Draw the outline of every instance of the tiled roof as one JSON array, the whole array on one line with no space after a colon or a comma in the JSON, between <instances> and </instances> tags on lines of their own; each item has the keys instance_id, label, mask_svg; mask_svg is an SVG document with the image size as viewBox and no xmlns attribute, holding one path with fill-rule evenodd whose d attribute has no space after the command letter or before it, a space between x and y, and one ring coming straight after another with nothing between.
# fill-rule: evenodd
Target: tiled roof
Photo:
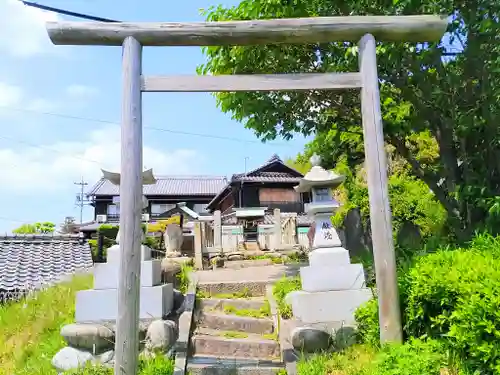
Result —
<instances>
[{"instance_id":1,"label":"tiled roof","mask_svg":"<svg viewBox=\"0 0 500 375\"><path fill-rule=\"evenodd\" d=\"M232 181L255 182L285 182L300 183L301 177L292 176L288 173L284 172L256 172L251 175L247 175L243 174L233 175Z\"/></svg>"},{"instance_id":2,"label":"tiled roof","mask_svg":"<svg viewBox=\"0 0 500 375\"><path fill-rule=\"evenodd\" d=\"M303 214L300 214L296 216L297 222L297 226L308 226L312 223L312 219L307 215ZM236 225L237 223L237 219L235 215L231 215L222 218L222 224L225 225ZM264 216L263 223L261 224L270 225L274 224L274 216L270 214L267 214ZM281 213L285 215L288 213Z\"/></svg>"},{"instance_id":3,"label":"tiled roof","mask_svg":"<svg viewBox=\"0 0 500 375\"><path fill-rule=\"evenodd\" d=\"M77 235L56 236L48 235L17 235L0 237L0 290L4 292L20 290L35 289L49 283L57 281L72 273L91 268L93 263L89 244Z\"/></svg>"},{"instance_id":4,"label":"tiled roof","mask_svg":"<svg viewBox=\"0 0 500 375\"><path fill-rule=\"evenodd\" d=\"M211 207L229 190L231 183L238 182L247 182L282 183L282 182L289 183L294 183L298 184L303 176L301 173L285 165L278 155L274 154L266 163L246 173L233 174L230 180L225 187L221 189L208 205L207 207ZM286 167L290 172L278 172L265 170L269 167L281 164L281 165Z\"/></svg>"},{"instance_id":5,"label":"tiled roof","mask_svg":"<svg viewBox=\"0 0 500 375\"><path fill-rule=\"evenodd\" d=\"M222 176L156 176L157 183L153 185L145 185L143 188L144 195L175 195L179 196L194 195L198 195L215 196L227 183L226 177ZM103 178L101 178L86 195L92 196L106 196L119 194L119 188Z\"/></svg>"}]
</instances>

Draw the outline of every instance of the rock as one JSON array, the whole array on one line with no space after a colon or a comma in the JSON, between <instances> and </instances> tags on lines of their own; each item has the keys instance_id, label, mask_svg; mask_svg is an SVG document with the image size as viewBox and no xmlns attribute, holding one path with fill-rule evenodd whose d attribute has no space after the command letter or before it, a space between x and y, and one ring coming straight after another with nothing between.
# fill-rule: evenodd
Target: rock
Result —
<instances>
[{"instance_id":1,"label":"rock","mask_svg":"<svg viewBox=\"0 0 500 375\"><path fill-rule=\"evenodd\" d=\"M357 342L356 331L355 327L347 326L342 327L336 330L334 335L333 342L334 347L338 350L342 350L348 347L353 345Z\"/></svg>"},{"instance_id":2,"label":"rock","mask_svg":"<svg viewBox=\"0 0 500 375\"><path fill-rule=\"evenodd\" d=\"M180 252L184 239L183 232L179 224L172 223L167 226L164 233L164 240L166 251L166 257L175 257L180 256Z\"/></svg>"},{"instance_id":3,"label":"rock","mask_svg":"<svg viewBox=\"0 0 500 375\"><path fill-rule=\"evenodd\" d=\"M101 353L113 347L115 336L114 331L109 328L102 325L96 324L74 323L76 324L70 324L62 327L60 334L71 347L87 350L93 353Z\"/></svg>"},{"instance_id":4,"label":"rock","mask_svg":"<svg viewBox=\"0 0 500 375\"><path fill-rule=\"evenodd\" d=\"M114 350L110 350L96 356L95 355L94 362L102 364L105 364L111 362L114 358Z\"/></svg>"},{"instance_id":5,"label":"rock","mask_svg":"<svg viewBox=\"0 0 500 375\"><path fill-rule=\"evenodd\" d=\"M222 257L218 256L215 256L210 259L210 261L211 265L217 267L217 268L225 266L224 265L224 259Z\"/></svg>"},{"instance_id":6,"label":"rock","mask_svg":"<svg viewBox=\"0 0 500 375\"><path fill-rule=\"evenodd\" d=\"M184 308L184 303L185 297L183 293L176 289L173 289L173 295L174 293L173 300L173 306L172 311L173 311L177 314L183 313L182 312Z\"/></svg>"},{"instance_id":7,"label":"rock","mask_svg":"<svg viewBox=\"0 0 500 375\"><path fill-rule=\"evenodd\" d=\"M240 254L231 254L227 256L228 261L240 261L244 260L244 256Z\"/></svg>"},{"instance_id":8,"label":"rock","mask_svg":"<svg viewBox=\"0 0 500 375\"><path fill-rule=\"evenodd\" d=\"M170 320L155 320L149 325L148 330L146 336L146 342L145 347L146 351L153 352L160 352L165 353L172 347L175 342L177 338L178 330L177 326L175 322Z\"/></svg>"},{"instance_id":9,"label":"rock","mask_svg":"<svg viewBox=\"0 0 500 375\"><path fill-rule=\"evenodd\" d=\"M52 359L52 364L58 372L63 372L84 367L89 363L91 363L94 359L93 355L89 352L70 347L65 347L58 352Z\"/></svg>"},{"instance_id":10,"label":"rock","mask_svg":"<svg viewBox=\"0 0 500 375\"><path fill-rule=\"evenodd\" d=\"M181 265L177 262L175 262L168 258L164 258L162 261L161 265L162 271L162 281L165 283L170 283L175 284L177 283L177 279L176 277L178 273L180 273L181 269Z\"/></svg>"},{"instance_id":11,"label":"rock","mask_svg":"<svg viewBox=\"0 0 500 375\"><path fill-rule=\"evenodd\" d=\"M330 334L322 330L308 327L296 327L291 333L291 339L293 347L297 350L301 352L311 353L326 350L332 345L332 338Z\"/></svg>"}]
</instances>

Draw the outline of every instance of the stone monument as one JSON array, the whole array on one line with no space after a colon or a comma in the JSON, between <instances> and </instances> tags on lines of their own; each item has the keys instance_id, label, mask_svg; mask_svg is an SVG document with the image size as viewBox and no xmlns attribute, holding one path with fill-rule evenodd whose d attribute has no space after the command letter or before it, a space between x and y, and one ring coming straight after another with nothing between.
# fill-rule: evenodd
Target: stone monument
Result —
<instances>
[{"instance_id":1,"label":"stone monument","mask_svg":"<svg viewBox=\"0 0 500 375\"><path fill-rule=\"evenodd\" d=\"M362 304L372 298L372 291L365 287L365 278L362 264L351 264L349 252L343 248L337 232L331 223L331 217L340 204L333 198L333 190L343 182L345 178L320 167L320 158L314 155L311 159L312 168L295 188L298 193L312 192L312 202L306 206L307 213L312 217L314 226L311 251L309 255L309 266L300 268L300 273L302 284L302 290L290 293L286 298L292 307L294 317L302 323L319 327L338 328L354 325L354 311Z\"/></svg>"},{"instance_id":2,"label":"stone monument","mask_svg":"<svg viewBox=\"0 0 500 375\"><path fill-rule=\"evenodd\" d=\"M182 229L180 225L173 223L167 225L165 229L164 237L164 241L166 253L166 258L173 258L181 256L181 249L183 242L184 238Z\"/></svg>"},{"instance_id":3,"label":"stone monument","mask_svg":"<svg viewBox=\"0 0 500 375\"><path fill-rule=\"evenodd\" d=\"M107 249L107 263L95 264L94 269L94 289L81 291L76 294L76 304L75 319L77 323L84 322L116 321L118 309L117 302L119 274L121 252L118 232L116 244ZM166 316L171 312L173 304L173 284L161 284L161 260L155 260L151 258L151 248L141 244L140 303L139 319L160 319ZM121 175L103 171L104 177L114 184L119 185ZM152 184L156 182L150 170L143 172L143 184ZM147 208L147 199L143 200ZM118 199L115 204L119 205Z\"/></svg>"}]
</instances>

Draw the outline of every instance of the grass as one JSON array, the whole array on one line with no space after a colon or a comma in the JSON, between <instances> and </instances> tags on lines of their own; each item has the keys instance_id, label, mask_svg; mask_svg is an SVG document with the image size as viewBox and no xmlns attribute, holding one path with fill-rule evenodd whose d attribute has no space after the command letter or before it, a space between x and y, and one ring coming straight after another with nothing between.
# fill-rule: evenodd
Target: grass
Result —
<instances>
[{"instance_id":1,"label":"grass","mask_svg":"<svg viewBox=\"0 0 500 375\"><path fill-rule=\"evenodd\" d=\"M66 344L60 333L61 327L74 321L75 296L77 291L92 288L92 275L80 275L74 277L71 281L59 284L18 301L0 305L0 374L33 375L54 375L58 374L51 364L52 357ZM174 362L161 356L151 359L141 359L139 365L139 375L173 375ZM101 367L90 367L69 373L77 375L107 375L112 374L114 370Z\"/></svg>"},{"instance_id":2,"label":"grass","mask_svg":"<svg viewBox=\"0 0 500 375\"><path fill-rule=\"evenodd\" d=\"M182 263L180 271L176 276L178 281L179 281L179 291L184 294L186 294L189 286L190 279L190 275L193 270L193 266L192 262L185 262L187 263Z\"/></svg>"},{"instance_id":3,"label":"grass","mask_svg":"<svg viewBox=\"0 0 500 375\"><path fill-rule=\"evenodd\" d=\"M279 314L283 319L288 319L292 317L292 313L291 306L286 303L285 300L286 295L293 291L300 290L302 289L300 277L296 276L297 277L285 277L276 282L273 287L273 294L276 300Z\"/></svg>"},{"instance_id":4,"label":"grass","mask_svg":"<svg viewBox=\"0 0 500 375\"><path fill-rule=\"evenodd\" d=\"M208 298L229 299L245 299L250 298L252 297L252 293L248 288L244 288L243 290L238 292L232 293L220 293L212 295L209 292L198 289L196 293L196 297L199 298Z\"/></svg>"},{"instance_id":5,"label":"grass","mask_svg":"<svg viewBox=\"0 0 500 375\"><path fill-rule=\"evenodd\" d=\"M258 255L254 256L247 256L246 255L245 260L263 260L268 259L272 261L272 263L277 264L281 264L283 263L283 259L280 257L268 255Z\"/></svg>"},{"instance_id":6,"label":"grass","mask_svg":"<svg viewBox=\"0 0 500 375\"><path fill-rule=\"evenodd\" d=\"M224 311L226 314L230 314L244 317L263 318L270 316L270 306L268 301L265 301L264 306L259 309L238 309L237 307L230 305L224 305Z\"/></svg>"},{"instance_id":7,"label":"grass","mask_svg":"<svg viewBox=\"0 0 500 375\"><path fill-rule=\"evenodd\" d=\"M57 374L51 364L52 357L66 344L60 334L60 330L63 325L71 323L74 319L75 295L77 291L92 288L92 277L88 275L74 277L70 282L59 284L16 302L8 303L0 306L0 374L30 375L35 374L42 375Z\"/></svg>"},{"instance_id":8,"label":"grass","mask_svg":"<svg viewBox=\"0 0 500 375\"><path fill-rule=\"evenodd\" d=\"M139 362L139 368L138 375L172 375L174 371L174 360L167 358L163 356L157 356L149 359L141 358ZM88 367L71 372L67 373L73 375L113 375L113 369L100 366L88 366Z\"/></svg>"},{"instance_id":9,"label":"grass","mask_svg":"<svg viewBox=\"0 0 500 375\"><path fill-rule=\"evenodd\" d=\"M306 359L303 357L297 364L297 372L302 375L317 375L321 374L336 375L368 375L371 367L376 355L376 351L368 346L360 345L351 347L341 353L332 353L316 354Z\"/></svg>"},{"instance_id":10,"label":"grass","mask_svg":"<svg viewBox=\"0 0 500 375\"><path fill-rule=\"evenodd\" d=\"M226 338L239 338L243 339L244 338L248 338L248 334L244 332L232 331L226 331L221 334Z\"/></svg>"},{"instance_id":11,"label":"grass","mask_svg":"<svg viewBox=\"0 0 500 375\"><path fill-rule=\"evenodd\" d=\"M277 332L272 332L274 333L263 334L262 337L266 339L275 341L279 341L278 334Z\"/></svg>"}]
</instances>

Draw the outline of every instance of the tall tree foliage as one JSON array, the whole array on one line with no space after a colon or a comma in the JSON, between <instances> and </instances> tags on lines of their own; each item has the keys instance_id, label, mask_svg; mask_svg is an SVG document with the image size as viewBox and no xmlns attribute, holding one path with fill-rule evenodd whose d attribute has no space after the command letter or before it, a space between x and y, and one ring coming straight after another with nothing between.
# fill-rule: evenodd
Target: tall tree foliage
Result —
<instances>
[{"instance_id":1,"label":"tall tree foliage","mask_svg":"<svg viewBox=\"0 0 500 375\"><path fill-rule=\"evenodd\" d=\"M18 234L44 234L53 233L55 229L55 224L51 222L37 222L33 224L24 224L17 228L12 231L13 233Z\"/></svg>"},{"instance_id":2,"label":"tall tree foliage","mask_svg":"<svg viewBox=\"0 0 500 375\"><path fill-rule=\"evenodd\" d=\"M408 164L413 175L425 182L445 208L457 234L467 235L479 227L499 228L500 138L500 2L491 0L390 0L243 0L238 6L227 8L219 5L204 12L209 21L245 19L347 15L442 14L451 16L447 34L440 43L382 43L377 49L385 139ZM265 141L280 137L288 139L295 133L316 134L316 139L309 147L320 153L325 167L333 167L340 156L345 156L350 165L357 165L364 160L359 95L356 91L338 92L311 91L283 93L217 93L217 101L222 111L230 113ZM209 47L204 49L208 62L199 67L199 73L224 74L316 72L349 72L358 70L356 43L326 43L302 45L277 45L242 47Z\"/></svg>"}]
</instances>

